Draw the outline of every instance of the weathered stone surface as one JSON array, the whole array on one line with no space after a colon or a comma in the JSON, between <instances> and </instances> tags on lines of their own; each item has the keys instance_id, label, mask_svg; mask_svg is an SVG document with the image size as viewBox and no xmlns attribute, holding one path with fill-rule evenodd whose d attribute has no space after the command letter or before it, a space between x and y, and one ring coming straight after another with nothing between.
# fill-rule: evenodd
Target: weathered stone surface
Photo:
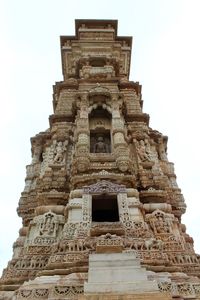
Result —
<instances>
[{"instance_id":1,"label":"weathered stone surface","mask_svg":"<svg viewBox=\"0 0 200 300\"><path fill-rule=\"evenodd\" d=\"M78 300L153 300L151 299L160 300L170 300L172 299L171 295L164 293L163 294L157 293L142 293L140 294L132 294L126 295L122 294L116 295L117 294L101 295L97 294L91 295L82 295L78 297ZM181 300L181 298L175 298L179 300Z\"/></svg>"},{"instance_id":2,"label":"weathered stone surface","mask_svg":"<svg viewBox=\"0 0 200 300\"><path fill-rule=\"evenodd\" d=\"M153 292L158 291L158 285L156 281L152 281L148 280L146 270L140 266L140 261L132 251L128 253L115 253L95 254L91 254L89 259L88 282L85 282L84 286L84 290L85 294L98 293L122 293L126 294L129 293L134 293Z\"/></svg>"}]
</instances>

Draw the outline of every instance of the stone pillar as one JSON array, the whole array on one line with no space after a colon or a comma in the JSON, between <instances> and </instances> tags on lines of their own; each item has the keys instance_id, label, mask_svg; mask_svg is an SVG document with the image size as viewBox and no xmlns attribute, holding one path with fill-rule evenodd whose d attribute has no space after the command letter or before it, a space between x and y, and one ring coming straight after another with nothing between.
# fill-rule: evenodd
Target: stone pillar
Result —
<instances>
[{"instance_id":1,"label":"stone pillar","mask_svg":"<svg viewBox=\"0 0 200 300\"><path fill-rule=\"evenodd\" d=\"M121 172L126 172L129 168L130 163L129 160L129 150L126 143L124 136L124 122L122 118L121 117L119 109L119 104L118 95L112 95L113 106L112 117L112 125L113 139L114 151L116 159L116 162L117 166Z\"/></svg>"},{"instance_id":2,"label":"stone pillar","mask_svg":"<svg viewBox=\"0 0 200 300\"><path fill-rule=\"evenodd\" d=\"M88 109L86 105L87 100L87 96L88 95L85 94L81 95L82 101L79 102L78 105L80 109L79 114L77 117L76 126L77 124L77 138L76 151L76 155L75 164L77 171L81 172L85 172L88 169L89 165L89 144L90 146L89 139L89 132L88 113Z\"/></svg>"}]
</instances>

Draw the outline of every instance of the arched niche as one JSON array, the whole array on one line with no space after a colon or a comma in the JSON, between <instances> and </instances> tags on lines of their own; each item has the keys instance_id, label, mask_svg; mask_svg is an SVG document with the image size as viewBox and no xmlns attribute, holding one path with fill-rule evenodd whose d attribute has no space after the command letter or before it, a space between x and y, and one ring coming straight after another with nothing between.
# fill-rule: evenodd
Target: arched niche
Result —
<instances>
[{"instance_id":1,"label":"arched niche","mask_svg":"<svg viewBox=\"0 0 200 300\"><path fill-rule=\"evenodd\" d=\"M92 109L89 115L89 119L90 141L90 153L111 153L112 148L111 129L111 123L112 117L111 113L107 110L106 105L95 105Z\"/></svg>"}]
</instances>

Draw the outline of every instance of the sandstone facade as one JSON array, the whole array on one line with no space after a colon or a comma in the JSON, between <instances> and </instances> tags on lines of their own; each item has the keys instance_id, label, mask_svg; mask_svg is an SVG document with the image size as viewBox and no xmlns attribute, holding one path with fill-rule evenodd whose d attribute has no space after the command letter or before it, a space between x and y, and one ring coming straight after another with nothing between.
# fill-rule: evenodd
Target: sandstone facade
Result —
<instances>
[{"instance_id":1,"label":"sandstone facade","mask_svg":"<svg viewBox=\"0 0 200 300\"><path fill-rule=\"evenodd\" d=\"M129 80L132 38L117 36L117 20L76 20L76 36L61 36L61 48L63 80L54 85L53 103L54 113L49 118L50 127L47 131L41 132L31 139L32 151L32 163L28 165L24 189L19 202L18 213L24 223L19 232L19 236L13 246L13 257L4 270L1 280L0 299L77 299L81 300L134 299L200 299L200 257L194 252L193 240L186 232L185 225L181 223L181 217L186 208L183 196L176 182L173 163L167 160L167 137L149 127L149 115L142 112L141 84ZM105 279L101 271L105 270ZM130 260L130 267L126 264Z\"/></svg>"}]
</instances>

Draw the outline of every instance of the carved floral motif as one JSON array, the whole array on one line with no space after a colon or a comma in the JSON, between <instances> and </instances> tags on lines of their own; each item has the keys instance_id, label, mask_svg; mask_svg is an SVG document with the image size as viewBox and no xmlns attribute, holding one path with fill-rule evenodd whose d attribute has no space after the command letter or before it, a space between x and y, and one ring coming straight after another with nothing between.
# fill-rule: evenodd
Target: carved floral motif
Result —
<instances>
[{"instance_id":1,"label":"carved floral motif","mask_svg":"<svg viewBox=\"0 0 200 300\"><path fill-rule=\"evenodd\" d=\"M112 182L104 180L101 181L97 183L90 186L88 186L84 187L84 193L88 194L95 194L112 193L125 193L126 191L126 190L125 186L112 183Z\"/></svg>"}]
</instances>

